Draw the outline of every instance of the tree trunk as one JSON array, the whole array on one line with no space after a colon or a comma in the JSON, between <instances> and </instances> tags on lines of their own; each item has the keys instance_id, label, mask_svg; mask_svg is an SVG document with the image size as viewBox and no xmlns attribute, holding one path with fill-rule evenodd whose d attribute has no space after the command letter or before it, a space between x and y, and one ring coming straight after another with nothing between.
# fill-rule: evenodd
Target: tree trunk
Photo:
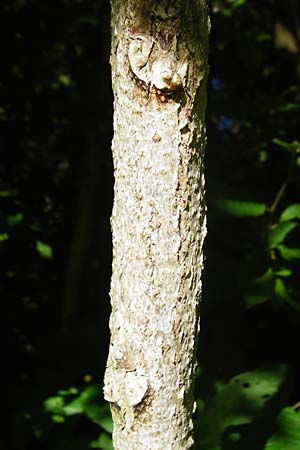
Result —
<instances>
[{"instance_id":1,"label":"tree trunk","mask_svg":"<svg viewBox=\"0 0 300 450\"><path fill-rule=\"evenodd\" d=\"M113 248L113 272L111 284L111 342L105 377L104 396L111 404L114 426L113 441L115 450L148 450L189 449L193 446L192 417L194 409L193 386L196 363L196 341L199 328L199 302L201 291L201 274L203 263L202 245L206 233L204 192L203 155L206 140L204 118L206 102L205 85L207 75L208 25L206 0L112 0L112 44L111 59L114 100L114 124L113 153L115 173L114 204L112 218Z\"/></svg>"}]
</instances>

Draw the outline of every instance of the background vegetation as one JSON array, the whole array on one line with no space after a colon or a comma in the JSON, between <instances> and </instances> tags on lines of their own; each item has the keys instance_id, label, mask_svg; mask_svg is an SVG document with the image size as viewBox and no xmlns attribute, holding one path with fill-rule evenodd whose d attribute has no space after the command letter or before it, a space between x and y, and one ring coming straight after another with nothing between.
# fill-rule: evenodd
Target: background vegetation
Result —
<instances>
[{"instance_id":1,"label":"background vegetation","mask_svg":"<svg viewBox=\"0 0 300 450\"><path fill-rule=\"evenodd\" d=\"M2 394L0 447L7 450L111 449L111 422L107 406L101 399L101 386L108 346L109 289L111 254L109 219L112 203L113 170L110 151L112 131L112 101L109 66L109 3L103 0L2 0L0 5L2 56L0 92L0 230L1 288ZM299 9L297 0L215 0L210 3L212 24L210 65L211 73L208 88L208 143L206 161L208 228L197 385L197 422L196 449L203 450L300 450L300 355L299 351L300 299L299 263L300 259L300 108Z\"/></svg>"}]
</instances>

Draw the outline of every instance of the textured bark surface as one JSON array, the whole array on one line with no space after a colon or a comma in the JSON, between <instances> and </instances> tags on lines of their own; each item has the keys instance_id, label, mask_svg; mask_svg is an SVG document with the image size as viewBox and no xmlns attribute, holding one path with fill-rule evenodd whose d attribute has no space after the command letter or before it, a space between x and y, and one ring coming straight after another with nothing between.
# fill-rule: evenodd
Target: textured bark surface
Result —
<instances>
[{"instance_id":1,"label":"textured bark surface","mask_svg":"<svg viewBox=\"0 0 300 450\"><path fill-rule=\"evenodd\" d=\"M115 449L146 450L190 449L193 445L192 418L194 408L193 385L196 363L195 350L199 324L199 303L201 292L201 273L203 264L202 245L206 234L203 167L203 153L206 141L204 120L205 104L205 83L207 72L208 19L205 0L158 1L126 0L112 0L112 46L111 57L113 88L115 101L113 151L115 174L115 193L112 220L113 244L113 272L111 286L112 313L110 322L111 341L104 386L105 398L111 403L114 425L113 441Z\"/></svg>"}]
</instances>

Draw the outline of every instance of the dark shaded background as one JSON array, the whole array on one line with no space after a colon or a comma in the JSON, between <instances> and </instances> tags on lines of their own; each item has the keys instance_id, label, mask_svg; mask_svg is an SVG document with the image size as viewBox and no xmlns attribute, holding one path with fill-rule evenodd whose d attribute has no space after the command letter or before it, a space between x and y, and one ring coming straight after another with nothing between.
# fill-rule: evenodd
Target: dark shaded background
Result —
<instances>
[{"instance_id":1,"label":"dark shaded background","mask_svg":"<svg viewBox=\"0 0 300 450\"><path fill-rule=\"evenodd\" d=\"M2 52L0 91L0 171L1 341L3 345L1 377L2 395L0 448L9 450L110 448L106 411L101 405L100 420L84 409L77 414L66 413L63 406L82 392L96 386L96 402L101 403L101 385L108 348L109 286L111 271L111 240L109 220L113 196L113 168L110 149L112 134L112 98L109 61L109 3L101 0L58 0L49 2L33 0L2 0L0 7L0 27ZM208 134L206 164L208 227L202 308L202 326L199 345L199 374L196 386L200 414L204 414L220 387L237 374L263 367L285 366L284 388L273 410L274 415L285 405L298 410L300 365L299 344L300 302L299 280L300 240L299 226L300 212L291 217L295 227L274 240L282 212L291 205L300 204L299 81L300 74L299 45L299 1L220 0L210 2L212 26L207 120ZM222 449L262 449L271 430L254 426L260 420L258 414L249 433L242 428L240 442L229 443L222 437ZM292 257L287 258L280 245L297 250ZM101 427L102 441L95 441ZM199 443L199 448L212 448Z\"/></svg>"}]
</instances>

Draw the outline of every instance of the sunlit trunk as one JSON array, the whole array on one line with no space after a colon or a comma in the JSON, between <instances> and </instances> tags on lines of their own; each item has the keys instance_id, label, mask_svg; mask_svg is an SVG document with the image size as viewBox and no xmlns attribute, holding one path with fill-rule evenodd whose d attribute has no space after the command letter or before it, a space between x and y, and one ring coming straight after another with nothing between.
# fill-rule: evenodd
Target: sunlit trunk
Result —
<instances>
[{"instance_id":1,"label":"sunlit trunk","mask_svg":"<svg viewBox=\"0 0 300 450\"><path fill-rule=\"evenodd\" d=\"M112 0L112 41L111 60L114 97L114 124L113 153L115 173L114 204L112 218L113 246L113 272L111 284L112 315L110 321L111 341L104 386L105 398L111 403L114 425L113 441L115 450L147 450L190 449L193 443L193 428L192 419L194 408L193 385L196 363L196 342L199 329L199 302L201 294L201 273L203 265L202 245L206 233L203 166L203 154L206 140L204 118L206 102L205 87L207 72L208 28L207 8L205 0L158 1L126 0Z\"/></svg>"}]
</instances>

